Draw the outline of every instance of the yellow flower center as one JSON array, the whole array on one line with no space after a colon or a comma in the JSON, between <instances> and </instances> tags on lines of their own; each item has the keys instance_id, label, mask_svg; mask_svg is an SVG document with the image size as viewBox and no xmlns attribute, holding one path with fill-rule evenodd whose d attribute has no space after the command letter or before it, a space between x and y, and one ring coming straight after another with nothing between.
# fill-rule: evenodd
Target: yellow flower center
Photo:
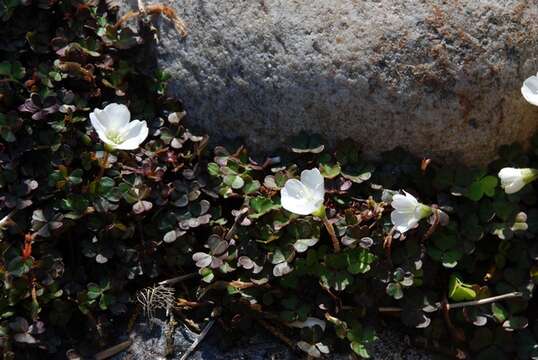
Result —
<instances>
[{"instance_id":1,"label":"yellow flower center","mask_svg":"<svg viewBox=\"0 0 538 360\"><path fill-rule=\"evenodd\" d=\"M108 130L106 134L107 138L112 142L116 144L119 144L123 142L123 138L119 132L115 130Z\"/></svg>"}]
</instances>

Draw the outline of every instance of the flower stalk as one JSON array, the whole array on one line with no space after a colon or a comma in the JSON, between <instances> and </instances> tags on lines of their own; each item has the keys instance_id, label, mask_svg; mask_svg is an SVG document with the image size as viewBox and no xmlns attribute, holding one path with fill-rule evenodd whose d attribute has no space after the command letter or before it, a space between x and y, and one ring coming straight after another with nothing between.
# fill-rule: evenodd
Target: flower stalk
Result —
<instances>
[{"instance_id":1,"label":"flower stalk","mask_svg":"<svg viewBox=\"0 0 538 360\"><path fill-rule=\"evenodd\" d=\"M109 153L110 152L105 149L103 152L103 157L101 161L100 162L100 170L98 175L95 181L97 183L100 181L103 176L107 166L108 166Z\"/></svg>"}]
</instances>

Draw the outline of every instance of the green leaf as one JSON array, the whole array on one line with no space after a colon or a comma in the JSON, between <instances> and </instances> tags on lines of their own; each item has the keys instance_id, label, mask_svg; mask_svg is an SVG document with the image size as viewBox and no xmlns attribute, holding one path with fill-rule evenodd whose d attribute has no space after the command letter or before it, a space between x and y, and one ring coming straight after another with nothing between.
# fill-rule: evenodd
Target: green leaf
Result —
<instances>
[{"instance_id":1,"label":"green leaf","mask_svg":"<svg viewBox=\"0 0 538 360\"><path fill-rule=\"evenodd\" d=\"M362 358L370 358L370 355L364 344L357 342L352 342L350 345L351 348L354 352L355 353Z\"/></svg>"},{"instance_id":2,"label":"green leaf","mask_svg":"<svg viewBox=\"0 0 538 360\"><path fill-rule=\"evenodd\" d=\"M250 179L249 180L245 182L245 184L243 188L243 192L246 194L250 194L255 192L259 189L261 185L259 181L258 180L254 180Z\"/></svg>"},{"instance_id":3,"label":"green leaf","mask_svg":"<svg viewBox=\"0 0 538 360\"><path fill-rule=\"evenodd\" d=\"M338 291L342 291L346 289L350 285L353 283L353 277L349 273L342 271L329 271L326 269L320 269L320 276L321 284L327 288L332 288Z\"/></svg>"},{"instance_id":4,"label":"green leaf","mask_svg":"<svg viewBox=\"0 0 538 360\"><path fill-rule=\"evenodd\" d=\"M355 183L359 184L370 179L373 171L373 167L366 166L355 164L342 168L341 173L343 177Z\"/></svg>"},{"instance_id":5,"label":"green leaf","mask_svg":"<svg viewBox=\"0 0 538 360\"><path fill-rule=\"evenodd\" d=\"M256 219L272 210L280 207L280 205L274 204L272 200L268 198L262 196L258 196L251 199L250 202L250 206L254 213L249 214L249 218Z\"/></svg>"},{"instance_id":6,"label":"green leaf","mask_svg":"<svg viewBox=\"0 0 538 360\"><path fill-rule=\"evenodd\" d=\"M458 261L462 258L463 254L458 250L448 250L442 254L441 261L443 266L447 268L453 268L457 265Z\"/></svg>"},{"instance_id":7,"label":"green leaf","mask_svg":"<svg viewBox=\"0 0 538 360\"><path fill-rule=\"evenodd\" d=\"M293 246L297 252L301 253L306 251L309 247L314 246L319 240L319 238L310 238L308 239L298 239L293 245Z\"/></svg>"},{"instance_id":8,"label":"green leaf","mask_svg":"<svg viewBox=\"0 0 538 360\"><path fill-rule=\"evenodd\" d=\"M298 153L316 153L314 154L320 153L324 150L325 146L323 145L322 140L320 136L316 134L312 135L303 132L291 139L291 148L293 152Z\"/></svg>"},{"instance_id":9,"label":"green leaf","mask_svg":"<svg viewBox=\"0 0 538 360\"><path fill-rule=\"evenodd\" d=\"M100 298L99 303L99 308L102 310L107 310L109 306L113 303L113 298L111 295L105 294L103 293Z\"/></svg>"},{"instance_id":10,"label":"green leaf","mask_svg":"<svg viewBox=\"0 0 538 360\"><path fill-rule=\"evenodd\" d=\"M229 174L231 175L226 175L223 180L224 183L234 189L239 189L243 187L244 185L244 181L241 176L234 174Z\"/></svg>"},{"instance_id":11,"label":"green leaf","mask_svg":"<svg viewBox=\"0 0 538 360\"><path fill-rule=\"evenodd\" d=\"M8 61L3 61L1 62L0 63L0 75L5 76L11 76L11 63Z\"/></svg>"},{"instance_id":12,"label":"green leaf","mask_svg":"<svg viewBox=\"0 0 538 360\"><path fill-rule=\"evenodd\" d=\"M16 61L11 64L11 77L16 80L20 80L24 77L25 73L25 69L23 68L21 63L17 61Z\"/></svg>"},{"instance_id":13,"label":"green leaf","mask_svg":"<svg viewBox=\"0 0 538 360\"><path fill-rule=\"evenodd\" d=\"M496 198L492 205L496 215L504 221L507 221L515 215L519 210L518 205L508 201L503 198Z\"/></svg>"},{"instance_id":14,"label":"green leaf","mask_svg":"<svg viewBox=\"0 0 538 360\"><path fill-rule=\"evenodd\" d=\"M387 294L397 300L403 298L403 292L402 288L399 283L394 283L392 282L387 285L386 290Z\"/></svg>"},{"instance_id":15,"label":"green leaf","mask_svg":"<svg viewBox=\"0 0 538 360\"><path fill-rule=\"evenodd\" d=\"M82 183L83 171L82 169L74 169L76 170L72 171L68 178L69 182L75 185Z\"/></svg>"},{"instance_id":16,"label":"green leaf","mask_svg":"<svg viewBox=\"0 0 538 360\"><path fill-rule=\"evenodd\" d=\"M15 142L16 140L16 138L13 132L8 128L4 127L0 127L0 136L7 142Z\"/></svg>"},{"instance_id":17,"label":"green leaf","mask_svg":"<svg viewBox=\"0 0 538 360\"><path fill-rule=\"evenodd\" d=\"M328 160L326 158L327 162L322 162L320 165L320 171L322 176L327 179L333 179L339 175L340 175L340 169L341 171L340 165L339 163L333 164L330 163L330 156Z\"/></svg>"},{"instance_id":18,"label":"green leaf","mask_svg":"<svg viewBox=\"0 0 538 360\"><path fill-rule=\"evenodd\" d=\"M89 299L95 299L99 297L102 293L102 291L101 289L97 284L93 283L89 283L87 286L87 295Z\"/></svg>"},{"instance_id":19,"label":"green leaf","mask_svg":"<svg viewBox=\"0 0 538 360\"><path fill-rule=\"evenodd\" d=\"M463 283L456 275L452 274L449 280L449 296L452 300L457 301L470 301L476 299L476 291L471 288L473 286Z\"/></svg>"},{"instance_id":20,"label":"green leaf","mask_svg":"<svg viewBox=\"0 0 538 360\"><path fill-rule=\"evenodd\" d=\"M506 319L508 316L508 312L500 305L496 303L492 303L491 308L493 314L496 319L499 323L503 323Z\"/></svg>"},{"instance_id":21,"label":"green leaf","mask_svg":"<svg viewBox=\"0 0 538 360\"><path fill-rule=\"evenodd\" d=\"M3 61L4 62L0 62L0 76L6 76L14 80L20 80L24 77L25 73L25 69L22 66L20 62L16 61L15 62Z\"/></svg>"},{"instance_id":22,"label":"green leaf","mask_svg":"<svg viewBox=\"0 0 538 360\"><path fill-rule=\"evenodd\" d=\"M442 231L435 233L432 238L432 242L436 245L435 246L441 250L448 250L453 248L458 242L458 236L456 232L447 230L442 230Z\"/></svg>"},{"instance_id":23,"label":"green leaf","mask_svg":"<svg viewBox=\"0 0 538 360\"><path fill-rule=\"evenodd\" d=\"M208 173L212 176L218 176L220 173L220 168L218 164L214 163L209 163L207 167L208 171Z\"/></svg>"},{"instance_id":24,"label":"green leaf","mask_svg":"<svg viewBox=\"0 0 538 360\"><path fill-rule=\"evenodd\" d=\"M347 268L348 272L355 275L365 273L369 271L371 267L370 264L375 260L376 256L365 249L354 249L354 250L346 252Z\"/></svg>"},{"instance_id":25,"label":"green leaf","mask_svg":"<svg viewBox=\"0 0 538 360\"><path fill-rule=\"evenodd\" d=\"M72 194L67 196L67 198L63 199L61 203L61 207L66 210L78 212L76 213L83 213L87 208L89 204L88 200L81 195L76 194Z\"/></svg>"},{"instance_id":26,"label":"green leaf","mask_svg":"<svg viewBox=\"0 0 538 360\"><path fill-rule=\"evenodd\" d=\"M504 322L502 326L505 330L510 331L522 329L526 328L528 325L528 319L524 317L520 316L514 316Z\"/></svg>"},{"instance_id":27,"label":"green leaf","mask_svg":"<svg viewBox=\"0 0 538 360\"><path fill-rule=\"evenodd\" d=\"M493 197L495 193L495 188L496 188L498 184L498 180L496 176L492 176L491 175L484 177L481 181L481 186L483 191L485 195L489 197Z\"/></svg>"},{"instance_id":28,"label":"green leaf","mask_svg":"<svg viewBox=\"0 0 538 360\"><path fill-rule=\"evenodd\" d=\"M493 197L495 193L495 188L497 187L498 181L497 177L489 175L479 179L475 180L468 188L465 194L468 198L474 201L478 201L485 195L491 197Z\"/></svg>"}]
</instances>

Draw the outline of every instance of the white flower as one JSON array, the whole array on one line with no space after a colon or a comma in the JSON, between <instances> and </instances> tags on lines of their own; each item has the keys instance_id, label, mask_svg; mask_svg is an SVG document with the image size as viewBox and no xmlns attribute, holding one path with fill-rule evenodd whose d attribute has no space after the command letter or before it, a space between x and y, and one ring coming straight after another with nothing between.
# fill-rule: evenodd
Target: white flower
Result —
<instances>
[{"instance_id":1,"label":"white flower","mask_svg":"<svg viewBox=\"0 0 538 360\"><path fill-rule=\"evenodd\" d=\"M405 195L397 194L393 196L391 205L394 209L391 214L391 220L398 232L403 233L415 227L421 219L428 217L432 214L432 210L430 207L418 202L416 198L410 194L404 191Z\"/></svg>"},{"instance_id":2,"label":"white flower","mask_svg":"<svg viewBox=\"0 0 538 360\"><path fill-rule=\"evenodd\" d=\"M536 106L538 106L538 76L534 75L525 80L522 85L521 92L524 98L530 103Z\"/></svg>"},{"instance_id":3,"label":"white flower","mask_svg":"<svg viewBox=\"0 0 538 360\"><path fill-rule=\"evenodd\" d=\"M106 144L113 148L123 150L135 150L145 140L148 135L148 128L146 122L137 120L130 121L130 113L127 107L121 104L112 103L108 105L103 109L95 109L90 115L91 123L101 140Z\"/></svg>"},{"instance_id":4,"label":"white flower","mask_svg":"<svg viewBox=\"0 0 538 360\"><path fill-rule=\"evenodd\" d=\"M523 188L527 184L533 181L538 178L538 170L529 168L504 168L499 171L498 176L501 181L501 186L507 194L512 194L517 192Z\"/></svg>"},{"instance_id":5,"label":"white flower","mask_svg":"<svg viewBox=\"0 0 538 360\"><path fill-rule=\"evenodd\" d=\"M325 191L324 184L324 179L317 168L314 169L302 171L300 181L296 179L288 179L284 187L281 191L281 203L284 208L285 209L293 213L301 215L308 215L313 213L320 209L323 204Z\"/></svg>"}]
</instances>

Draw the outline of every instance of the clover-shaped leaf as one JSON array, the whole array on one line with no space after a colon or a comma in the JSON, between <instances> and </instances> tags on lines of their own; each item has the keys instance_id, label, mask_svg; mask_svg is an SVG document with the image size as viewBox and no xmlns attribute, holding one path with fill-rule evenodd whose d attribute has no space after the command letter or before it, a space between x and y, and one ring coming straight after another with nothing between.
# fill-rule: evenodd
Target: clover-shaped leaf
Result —
<instances>
[{"instance_id":1,"label":"clover-shaped leaf","mask_svg":"<svg viewBox=\"0 0 538 360\"><path fill-rule=\"evenodd\" d=\"M4 76L10 78L8 79L17 80L21 80L24 76L25 74L25 70L21 63L18 61L11 62L6 60L7 61L4 61L0 62L0 76Z\"/></svg>"},{"instance_id":2,"label":"clover-shaped leaf","mask_svg":"<svg viewBox=\"0 0 538 360\"><path fill-rule=\"evenodd\" d=\"M313 153L315 154L320 153L324 150L325 146L323 145L321 136L316 134L312 135L307 135L309 134L303 132L291 139L291 148L293 152L298 153Z\"/></svg>"},{"instance_id":3,"label":"clover-shaped leaf","mask_svg":"<svg viewBox=\"0 0 538 360\"><path fill-rule=\"evenodd\" d=\"M325 154L320 157L320 171L323 177L328 179L332 179L339 175L341 171L341 168L339 163L337 162L333 162L329 154Z\"/></svg>"},{"instance_id":4,"label":"clover-shaped leaf","mask_svg":"<svg viewBox=\"0 0 538 360\"><path fill-rule=\"evenodd\" d=\"M502 327L507 331L511 331L523 329L527 327L528 325L528 319L524 317L520 316L513 316L503 322Z\"/></svg>"},{"instance_id":5,"label":"clover-shaped leaf","mask_svg":"<svg viewBox=\"0 0 538 360\"><path fill-rule=\"evenodd\" d=\"M373 167L366 165L355 164L344 167L341 172L343 177L355 183L359 184L370 179L374 170Z\"/></svg>"},{"instance_id":6,"label":"clover-shaped leaf","mask_svg":"<svg viewBox=\"0 0 538 360\"><path fill-rule=\"evenodd\" d=\"M347 268L348 272L355 275L364 273L368 272L371 268L371 264L375 261L376 257L374 254L363 248L353 249L345 252L346 256Z\"/></svg>"},{"instance_id":7,"label":"clover-shaped leaf","mask_svg":"<svg viewBox=\"0 0 538 360\"><path fill-rule=\"evenodd\" d=\"M31 224L32 224L32 230L42 237L49 237L54 230L59 229L62 225L63 216L60 214L55 214L53 210L49 208L44 209L38 209L33 212Z\"/></svg>"},{"instance_id":8,"label":"clover-shaped leaf","mask_svg":"<svg viewBox=\"0 0 538 360\"><path fill-rule=\"evenodd\" d=\"M249 203L252 211L248 216L252 219L256 219L264 215L274 209L280 208L280 205L276 204L269 198L262 196L258 196L251 199Z\"/></svg>"},{"instance_id":9,"label":"clover-shaped leaf","mask_svg":"<svg viewBox=\"0 0 538 360\"><path fill-rule=\"evenodd\" d=\"M471 183L466 192L465 195L466 196L473 201L478 201L485 195L492 198L495 194L495 188L497 187L498 181L497 177L489 175L477 179Z\"/></svg>"},{"instance_id":10,"label":"clover-shaped leaf","mask_svg":"<svg viewBox=\"0 0 538 360\"><path fill-rule=\"evenodd\" d=\"M448 294L451 299L455 301L468 301L476 299L477 294L472 285L465 284L456 274L452 274L449 280L449 285Z\"/></svg>"}]
</instances>

